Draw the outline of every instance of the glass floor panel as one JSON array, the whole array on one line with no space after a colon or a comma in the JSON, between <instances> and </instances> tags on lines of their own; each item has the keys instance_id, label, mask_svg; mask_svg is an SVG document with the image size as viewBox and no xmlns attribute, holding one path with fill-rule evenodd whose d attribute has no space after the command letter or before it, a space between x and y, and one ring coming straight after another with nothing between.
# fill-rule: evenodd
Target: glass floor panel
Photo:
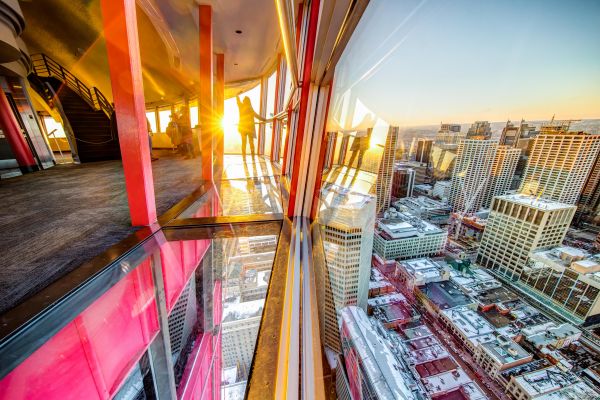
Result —
<instances>
[{"instance_id":1,"label":"glass floor panel","mask_svg":"<svg viewBox=\"0 0 600 400\"><path fill-rule=\"evenodd\" d=\"M178 219L223 216L238 216L262 214L276 214L283 213L283 207L279 181L279 177L273 176L263 176L263 177L223 180L210 189L177 217Z\"/></svg>"},{"instance_id":2,"label":"glass floor panel","mask_svg":"<svg viewBox=\"0 0 600 400\"><path fill-rule=\"evenodd\" d=\"M270 161L268 157L264 156L248 156L245 158L240 155L235 155L229 154L224 156L223 165L224 165L223 180L237 179L257 177L274 176L280 175L280 169Z\"/></svg>"}]
</instances>

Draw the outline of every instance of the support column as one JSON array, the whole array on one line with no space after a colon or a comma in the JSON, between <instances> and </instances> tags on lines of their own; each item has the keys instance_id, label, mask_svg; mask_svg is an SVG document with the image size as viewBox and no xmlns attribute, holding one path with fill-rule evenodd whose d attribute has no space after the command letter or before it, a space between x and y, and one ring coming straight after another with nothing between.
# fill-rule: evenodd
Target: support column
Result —
<instances>
[{"instance_id":1,"label":"support column","mask_svg":"<svg viewBox=\"0 0 600 400\"><path fill-rule=\"evenodd\" d=\"M213 46L212 23L212 7L209 5L199 4L199 47L199 91L198 102L199 122L201 129L202 165L202 178L206 181L213 181L213 153L214 149L213 136L214 127L213 98Z\"/></svg>"},{"instance_id":2,"label":"support column","mask_svg":"<svg viewBox=\"0 0 600 400\"><path fill-rule=\"evenodd\" d=\"M286 81L285 76L286 72L285 67L285 62L280 53L278 57L276 75L275 93L274 106L274 114L277 114L282 111L285 93L285 87ZM282 125L281 120L277 119L273 121L272 142L270 156L271 161L279 162L280 154Z\"/></svg>"},{"instance_id":3,"label":"support column","mask_svg":"<svg viewBox=\"0 0 600 400\"><path fill-rule=\"evenodd\" d=\"M267 101L268 93L268 77L263 77L261 80L260 103L260 107L259 114L262 118L266 118ZM265 141L266 127L265 123L260 123L259 126L258 132L257 155L264 155L265 151Z\"/></svg>"},{"instance_id":4,"label":"support column","mask_svg":"<svg viewBox=\"0 0 600 400\"><path fill-rule=\"evenodd\" d=\"M319 89L311 81L311 76L318 23L320 6L320 0L314 0L308 5L303 6L307 21L306 29L300 30L305 39L301 48L302 71L301 76L299 109L295 126L295 134L293 138L293 147L290 154L291 170L289 204L287 213L289 217L298 216L307 216L310 211L310 205L305 207L302 194L307 192L306 184L308 165L303 165L303 161L308 164L310 155L305 153L312 147L311 133L313 120L311 116L318 100ZM288 133L288 141L292 141L292 129ZM308 207L308 213L305 212ZM305 136L307 141L305 144Z\"/></svg>"},{"instance_id":5,"label":"support column","mask_svg":"<svg viewBox=\"0 0 600 400\"><path fill-rule=\"evenodd\" d=\"M224 115L224 54L216 54L216 70L214 88L214 102L215 124L215 136L216 140L215 147L214 174L217 180L221 179L224 168L223 162L224 158L224 131L222 123Z\"/></svg>"},{"instance_id":6,"label":"support column","mask_svg":"<svg viewBox=\"0 0 600 400\"><path fill-rule=\"evenodd\" d=\"M22 133L18 122L12 112L12 109L4 92L0 86L0 126L8 142L20 168L23 173L39 170L34 158L32 152L27 143Z\"/></svg>"},{"instance_id":7,"label":"support column","mask_svg":"<svg viewBox=\"0 0 600 400\"><path fill-rule=\"evenodd\" d=\"M150 225L157 220L147 126L137 24L135 0L101 0L104 35L106 42L111 82L127 193L132 225Z\"/></svg>"}]
</instances>

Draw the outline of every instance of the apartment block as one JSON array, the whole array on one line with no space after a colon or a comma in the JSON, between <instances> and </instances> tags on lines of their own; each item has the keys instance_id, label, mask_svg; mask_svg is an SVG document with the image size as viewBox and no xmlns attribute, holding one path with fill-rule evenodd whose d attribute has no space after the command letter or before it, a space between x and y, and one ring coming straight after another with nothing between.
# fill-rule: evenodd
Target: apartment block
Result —
<instances>
[{"instance_id":1,"label":"apartment block","mask_svg":"<svg viewBox=\"0 0 600 400\"><path fill-rule=\"evenodd\" d=\"M467 213L479 211L484 202L489 180L494 164L498 141L494 140L474 140L468 139L459 142L451 183L452 181L449 197L449 202L452 206L454 211Z\"/></svg>"},{"instance_id":2,"label":"apartment block","mask_svg":"<svg viewBox=\"0 0 600 400\"><path fill-rule=\"evenodd\" d=\"M561 130L546 128L534 140L533 146L526 167L519 191L524 194L528 194L568 204L576 204L600 150L600 135L592 135L581 132L565 132Z\"/></svg>"},{"instance_id":3,"label":"apartment block","mask_svg":"<svg viewBox=\"0 0 600 400\"><path fill-rule=\"evenodd\" d=\"M519 158L521 153L521 150L517 148L506 146L498 146L496 152L489 179L487 188L483 202L483 207L488 208L491 204L493 197L506 194L510 190Z\"/></svg>"}]
</instances>

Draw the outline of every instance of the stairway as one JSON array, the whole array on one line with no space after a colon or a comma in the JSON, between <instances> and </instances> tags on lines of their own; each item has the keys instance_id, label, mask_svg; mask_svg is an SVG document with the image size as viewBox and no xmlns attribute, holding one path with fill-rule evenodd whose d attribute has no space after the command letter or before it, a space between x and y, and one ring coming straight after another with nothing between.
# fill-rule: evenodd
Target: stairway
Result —
<instances>
[{"instance_id":1,"label":"stairway","mask_svg":"<svg viewBox=\"0 0 600 400\"><path fill-rule=\"evenodd\" d=\"M76 158L82 163L117 159L121 158L114 111L110 104L98 89L94 88L90 89L71 73L46 55L32 55L33 72L27 77L31 85L52 107L57 107L63 116L66 133L70 140L71 147L75 147Z\"/></svg>"}]
</instances>

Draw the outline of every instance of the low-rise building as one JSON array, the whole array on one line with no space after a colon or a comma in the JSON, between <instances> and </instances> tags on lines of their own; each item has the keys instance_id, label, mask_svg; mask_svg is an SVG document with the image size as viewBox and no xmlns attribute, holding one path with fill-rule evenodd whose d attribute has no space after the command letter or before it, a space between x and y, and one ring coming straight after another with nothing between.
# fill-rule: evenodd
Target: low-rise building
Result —
<instances>
[{"instance_id":1,"label":"low-rise building","mask_svg":"<svg viewBox=\"0 0 600 400\"><path fill-rule=\"evenodd\" d=\"M529 353L518 344L509 338L499 335L493 341L481 343L477 346L474 355L475 360L492 378L497 379L501 371L515 367L532 361L533 355Z\"/></svg>"},{"instance_id":2,"label":"low-rise building","mask_svg":"<svg viewBox=\"0 0 600 400\"><path fill-rule=\"evenodd\" d=\"M441 180L436 182L435 181L432 192L432 196L440 199L443 201L448 201L451 185L451 181L449 180Z\"/></svg>"},{"instance_id":3,"label":"low-rise building","mask_svg":"<svg viewBox=\"0 0 600 400\"><path fill-rule=\"evenodd\" d=\"M541 399L548 400L566 400L570 399L587 400L599 399L600 394L583 382L574 374L562 371L555 366L534 371L518 376L513 376L507 386L506 390L511 396L517 400Z\"/></svg>"},{"instance_id":4,"label":"low-rise building","mask_svg":"<svg viewBox=\"0 0 600 400\"><path fill-rule=\"evenodd\" d=\"M428 258L416 258L418 259L405 260L397 263L397 268L396 275L408 288L411 292L415 286L422 286L428 283L435 282L440 282L447 281L450 277L450 269L446 266L441 265L434 261Z\"/></svg>"},{"instance_id":5,"label":"low-rise building","mask_svg":"<svg viewBox=\"0 0 600 400\"><path fill-rule=\"evenodd\" d=\"M478 345L482 343L494 341L496 337L494 327L481 315L472 309L466 306L462 306L444 310L440 313L441 319L451 332L461 339L466 348L472 353L474 353Z\"/></svg>"},{"instance_id":6,"label":"low-rise building","mask_svg":"<svg viewBox=\"0 0 600 400\"><path fill-rule=\"evenodd\" d=\"M377 221L373 244L373 250L385 260L396 259L407 259L437 255L441 252L446 241L447 232L432 224L406 213L400 213L392 219L382 219Z\"/></svg>"},{"instance_id":7,"label":"low-rise building","mask_svg":"<svg viewBox=\"0 0 600 400\"><path fill-rule=\"evenodd\" d=\"M340 310L340 333L344 357L345 369L352 399L361 399L365 398L382 400L409 399L415 398L415 392L420 390L413 376L392 351L389 341L385 340L376 327L369 319L362 309L354 306L348 306ZM338 372L342 371L341 367Z\"/></svg>"},{"instance_id":8,"label":"low-rise building","mask_svg":"<svg viewBox=\"0 0 600 400\"><path fill-rule=\"evenodd\" d=\"M394 208L401 212L407 212L429 222L439 225L447 224L451 212L451 208L447 203L438 201L424 196L419 196L417 197L408 197L398 200L392 204Z\"/></svg>"},{"instance_id":9,"label":"low-rise building","mask_svg":"<svg viewBox=\"0 0 600 400\"><path fill-rule=\"evenodd\" d=\"M553 322L549 322L549 323L532 327L524 328L521 332L525 339L533 345L536 349L541 350L550 346L556 349L564 348L576 341L581 337L582 333L579 329L568 323L557 325Z\"/></svg>"},{"instance_id":10,"label":"low-rise building","mask_svg":"<svg viewBox=\"0 0 600 400\"><path fill-rule=\"evenodd\" d=\"M529 293L543 301L551 300L554 306L582 321L600 314L600 255L593 256L581 249L565 246L560 246L531 252L529 263L524 268L519 283L527 286Z\"/></svg>"}]
</instances>

